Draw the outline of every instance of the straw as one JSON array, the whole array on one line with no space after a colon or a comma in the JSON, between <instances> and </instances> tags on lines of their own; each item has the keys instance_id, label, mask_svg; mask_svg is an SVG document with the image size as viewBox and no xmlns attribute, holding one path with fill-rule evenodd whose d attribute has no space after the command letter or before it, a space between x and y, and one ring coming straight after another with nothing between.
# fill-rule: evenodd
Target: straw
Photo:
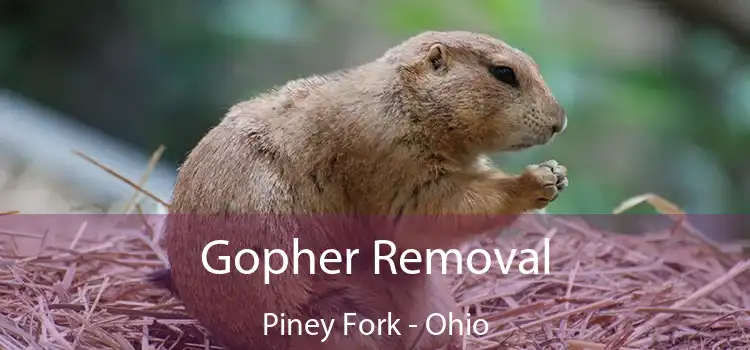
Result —
<instances>
[{"instance_id":1,"label":"straw","mask_svg":"<svg viewBox=\"0 0 750 350\"><path fill-rule=\"evenodd\" d=\"M525 222L516 236L501 235L483 238L462 247L463 252L473 249L537 249L541 257L544 238L550 238L550 274L524 275L517 271L522 257L515 257L510 274L505 275L497 267L482 275L455 274L456 265L449 266L456 302L471 313L470 320L485 319L490 327L485 334L463 335L461 349L495 349L729 349L750 348L750 299L745 294L750 290L749 263L738 253L726 253L690 229L667 232L649 232L636 236L598 231L574 221L553 217ZM62 250L51 247L36 256L18 256L6 247L0 257L0 349L218 349L205 329L187 315L179 300L171 297L167 292L145 282L145 276L165 263L156 243L157 234L152 230L138 230L102 235L93 241L95 233L83 226L71 234L72 240ZM143 196L154 196L130 181ZM33 238L43 235L29 233Z\"/></svg>"}]
</instances>

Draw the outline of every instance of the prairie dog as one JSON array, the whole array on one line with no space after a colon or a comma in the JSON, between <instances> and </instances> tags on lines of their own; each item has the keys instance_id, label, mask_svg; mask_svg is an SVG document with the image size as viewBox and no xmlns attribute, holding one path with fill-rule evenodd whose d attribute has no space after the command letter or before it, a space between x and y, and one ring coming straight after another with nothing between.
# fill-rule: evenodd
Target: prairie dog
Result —
<instances>
[{"instance_id":1,"label":"prairie dog","mask_svg":"<svg viewBox=\"0 0 750 350\"><path fill-rule=\"evenodd\" d=\"M292 273L291 267L265 284L261 273L211 275L202 265L201 252L208 243L219 238L231 241L227 247L215 246L207 260L216 265L218 255L234 256L240 249L280 249L291 252L293 238L299 238L299 246L319 254L326 249L357 249L366 257L376 239L392 240L400 250L409 249L451 248L508 221L492 219L501 215L515 215L548 206L568 184L567 169L553 160L529 166L520 175L509 175L491 166L486 155L493 152L516 151L550 142L567 124L566 114L544 81L533 58L498 39L479 33L457 31L421 33L386 51L381 57L358 67L293 81L233 106L218 125L207 133L180 166L171 204L173 214L214 215L248 221L222 230L199 229L195 216L184 222L171 215L161 244L167 252L171 267L157 276L183 301L187 311L215 334L230 349L314 350L335 349L407 350L417 340L416 349L427 350L450 346L457 337L422 334L405 324L422 322L434 312L462 317L442 275L372 273L374 263L368 258L359 258L351 275ZM304 320L313 318L334 319L341 328L343 312L356 312L360 318L400 318L401 335L363 336L351 328L347 337L339 327L323 343L320 336L288 337L273 330L264 335L264 312ZM381 215L380 230L334 228L308 218L312 215ZM403 223L419 215L447 220L428 229Z\"/></svg>"}]
</instances>

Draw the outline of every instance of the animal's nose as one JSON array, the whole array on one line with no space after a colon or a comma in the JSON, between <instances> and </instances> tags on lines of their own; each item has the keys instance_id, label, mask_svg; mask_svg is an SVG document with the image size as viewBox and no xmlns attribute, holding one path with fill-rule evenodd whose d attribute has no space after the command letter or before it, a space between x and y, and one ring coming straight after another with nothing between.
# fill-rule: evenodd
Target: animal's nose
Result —
<instances>
[{"instance_id":1,"label":"animal's nose","mask_svg":"<svg viewBox=\"0 0 750 350\"><path fill-rule=\"evenodd\" d=\"M553 135L560 134L566 129L567 125L567 117L565 109L560 104L555 101L554 105L552 107L552 115L555 121L554 125L552 127L552 131Z\"/></svg>"},{"instance_id":2,"label":"animal's nose","mask_svg":"<svg viewBox=\"0 0 750 350\"><path fill-rule=\"evenodd\" d=\"M561 121L556 124L552 127L553 134L559 134L563 132L566 129L567 125L567 118L565 114L562 114L561 119Z\"/></svg>"}]
</instances>

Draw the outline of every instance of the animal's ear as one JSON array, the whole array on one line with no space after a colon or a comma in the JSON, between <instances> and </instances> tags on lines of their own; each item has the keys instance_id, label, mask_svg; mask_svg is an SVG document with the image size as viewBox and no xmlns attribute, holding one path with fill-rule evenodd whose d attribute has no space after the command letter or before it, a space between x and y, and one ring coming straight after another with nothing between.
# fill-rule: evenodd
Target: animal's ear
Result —
<instances>
[{"instance_id":1,"label":"animal's ear","mask_svg":"<svg viewBox=\"0 0 750 350\"><path fill-rule=\"evenodd\" d=\"M446 67L449 58L448 55L448 51L445 45L441 43L434 43L429 49L424 59L427 67L433 70L440 70Z\"/></svg>"}]
</instances>

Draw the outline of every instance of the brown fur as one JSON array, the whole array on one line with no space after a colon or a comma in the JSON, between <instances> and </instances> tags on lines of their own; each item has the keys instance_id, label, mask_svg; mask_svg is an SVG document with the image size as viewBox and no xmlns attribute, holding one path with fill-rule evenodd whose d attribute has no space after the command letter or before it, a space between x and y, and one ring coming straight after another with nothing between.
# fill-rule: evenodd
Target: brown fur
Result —
<instances>
[{"instance_id":1,"label":"brown fur","mask_svg":"<svg viewBox=\"0 0 750 350\"><path fill-rule=\"evenodd\" d=\"M416 230L395 219L412 214L519 214L548 205L568 183L565 168L552 161L530 166L521 175L508 175L490 167L486 153L512 151L549 142L564 127L565 115L530 57L495 38L470 32L426 32L405 41L374 61L352 69L297 80L234 106L222 121L199 142L180 169L172 200L173 213L232 214L263 214L359 213L393 215L392 230L345 232L329 229L305 229L269 219L251 228L244 226L217 231L200 230L171 218L163 243L169 257L172 274L155 276L178 293L188 311L233 349L356 349L407 350L420 329L402 327L403 336L334 336L323 344L318 339L293 338L262 334L263 312L285 313L289 317L341 318L342 311L353 310L368 318L384 317L389 310L405 322L422 323L431 312L460 314L441 275L373 275L370 260L360 257L353 276L312 274L291 275L291 268L265 285L260 274L211 275L201 265L200 252L211 239L229 239L231 248L216 249L209 261L216 261L216 254L230 255L242 248L277 248L291 250L291 237L299 237L301 247L313 250L356 248L366 257L376 239L391 239L402 249L450 248L502 224L492 220L453 219L430 230ZM490 75L487 64L505 65L513 68L521 85L513 88ZM451 342L451 337L423 334L416 349L436 349Z\"/></svg>"}]
</instances>

